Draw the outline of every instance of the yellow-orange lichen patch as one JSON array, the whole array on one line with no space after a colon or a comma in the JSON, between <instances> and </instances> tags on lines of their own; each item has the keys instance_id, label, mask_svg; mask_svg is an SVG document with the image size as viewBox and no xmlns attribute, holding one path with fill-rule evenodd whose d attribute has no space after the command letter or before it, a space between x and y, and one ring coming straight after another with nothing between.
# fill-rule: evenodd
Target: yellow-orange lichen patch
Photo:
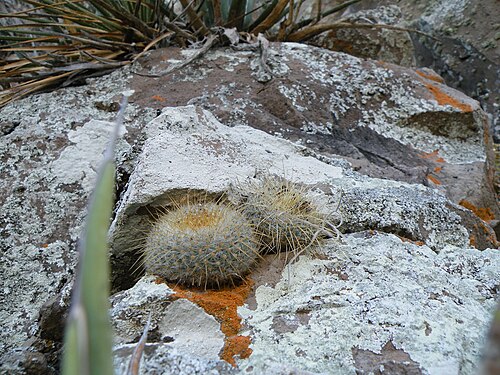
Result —
<instances>
[{"instance_id":1,"label":"yellow-orange lichen patch","mask_svg":"<svg viewBox=\"0 0 500 375\"><path fill-rule=\"evenodd\" d=\"M226 338L224 347L221 354L221 358L236 367L234 356L239 355L240 358L248 358L251 354L253 350L248 347L251 343L251 338L248 336L237 335Z\"/></svg>"},{"instance_id":2,"label":"yellow-orange lichen patch","mask_svg":"<svg viewBox=\"0 0 500 375\"><path fill-rule=\"evenodd\" d=\"M442 171L442 167L435 167L434 169L434 173L440 173Z\"/></svg>"},{"instance_id":3,"label":"yellow-orange lichen patch","mask_svg":"<svg viewBox=\"0 0 500 375\"><path fill-rule=\"evenodd\" d=\"M427 179L436 185L441 185L441 181L438 180L438 179L431 175L429 175L428 174Z\"/></svg>"},{"instance_id":4,"label":"yellow-orange lichen patch","mask_svg":"<svg viewBox=\"0 0 500 375\"><path fill-rule=\"evenodd\" d=\"M476 238L472 233L469 238L469 245L472 247L477 248L477 242Z\"/></svg>"},{"instance_id":5,"label":"yellow-orange lichen patch","mask_svg":"<svg viewBox=\"0 0 500 375\"><path fill-rule=\"evenodd\" d=\"M400 239L403 242L407 242L412 243L418 246L422 246L425 245L425 242L419 240L415 241L410 239L409 238L397 235Z\"/></svg>"},{"instance_id":6,"label":"yellow-orange lichen patch","mask_svg":"<svg viewBox=\"0 0 500 375\"><path fill-rule=\"evenodd\" d=\"M439 157L439 150L437 149L432 152L428 153L424 152L423 153L418 155L420 158L431 160L438 163L443 163L447 162L441 157Z\"/></svg>"},{"instance_id":7,"label":"yellow-orange lichen patch","mask_svg":"<svg viewBox=\"0 0 500 375\"><path fill-rule=\"evenodd\" d=\"M416 70L416 73L422 77L439 83L443 83L445 82L443 78L437 74L429 72L425 72L421 70Z\"/></svg>"},{"instance_id":8,"label":"yellow-orange lichen patch","mask_svg":"<svg viewBox=\"0 0 500 375\"><path fill-rule=\"evenodd\" d=\"M465 104L442 91L439 87L431 83L423 83L427 88L433 95L439 105L450 105L458 109L463 112L470 112L474 109L469 104Z\"/></svg>"},{"instance_id":9,"label":"yellow-orange lichen patch","mask_svg":"<svg viewBox=\"0 0 500 375\"><path fill-rule=\"evenodd\" d=\"M236 367L235 356L238 355L242 358L248 358L252 352L249 346L251 342L251 337L238 335L241 325L241 319L237 312L238 306L242 306L247 298L253 286L253 281L246 279L240 286L234 287L228 287L218 290L206 290L194 288L187 288L175 285L168 285L175 291L174 298L184 298L194 303L202 308L209 314L215 317L221 323L221 330L226 337L224 347L220 353L221 358Z\"/></svg>"},{"instance_id":10,"label":"yellow-orange lichen patch","mask_svg":"<svg viewBox=\"0 0 500 375\"><path fill-rule=\"evenodd\" d=\"M472 211L476 216L487 222L495 219L495 217L490 208L487 208L477 207L470 202L464 199L462 199L458 204Z\"/></svg>"}]
</instances>

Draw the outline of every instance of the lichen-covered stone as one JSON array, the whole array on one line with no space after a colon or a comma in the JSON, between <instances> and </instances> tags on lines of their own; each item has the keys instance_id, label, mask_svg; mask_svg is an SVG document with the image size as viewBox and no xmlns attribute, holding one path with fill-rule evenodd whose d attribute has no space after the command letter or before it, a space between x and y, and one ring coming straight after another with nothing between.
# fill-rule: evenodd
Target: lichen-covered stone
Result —
<instances>
[{"instance_id":1,"label":"lichen-covered stone","mask_svg":"<svg viewBox=\"0 0 500 375\"><path fill-rule=\"evenodd\" d=\"M97 109L97 103L113 103L127 87L128 71L122 70L96 80L89 80L88 85L36 95L12 103L0 109L0 123L8 125L0 137L0 242L1 254L0 323L0 354L9 355L16 347L19 353L29 349L39 328L37 322L40 310L46 301L58 294L67 283L71 282L76 262L76 244L86 212L87 200L92 188L102 153L107 143L115 113ZM141 110L131 105L126 113L126 124L132 133L139 127L137 119L148 118L150 111ZM131 153L127 142L120 141L117 150L117 159L123 160ZM49 362L48 369L56 363Z\"/></svg>"},{"instance_id":2,"label":"lichen-covered stone","mask_svg":"<svg viewBox=\"0 0 500 375\"><path fill-rule=\"evenodd\" d=\"M477 102L443 84L435 75L398 66L384 62L360 59L352 56L294 43L270 44L268 63L273 79L264 84L254 77L259 68L259 56L251 51L235 51L229 48L212 50L185 69L164 75L176 62L186 57L176 48L152 52L136 63L134 69L142 74L130 82L136 91L135 103L156 108L194 104L210 110L223 123L230 126L248 125L302 144L326 156L340 156L349 161L355 169L368 176L421 184L440 189L456 204L464 198L478 207L490 207L496 216L500 215L493 184L493 147L487 117ZM161 77L143 77L151 72ZM159 87L155 82L159 80L163 83Z\"/></svg>"},{"instance_id":3,"label":"lichen-covered stone","mask_svg":"<svg viewBox=\"0 0 500 375\"><path fill-rule=\"evenodd\" d=\"M200 308L188 300L175 298L174 293L166 284L157 282L157 276L145 276L138 281L134 287L111 296L111 318L114 329L114 341L117 348L136 342L143 332L150 313L151 319L149 335L155 337L154 342L162 343L181 355L218 361L218 355L224 344L224 336L220 330L220 323Z\"/></svg>"},{"instance_id":4,"label":"lichen-covered stone","mask_svg":"<svg viewBox=\"0 0 500 375\"><path fill-rule=\"evenodd\" d=\"M361 369L360 354L353 357L354 352L361 350L382 354L377 363L381 363L389 345L407 354L399 359L400 366L406 362L423 373L436 374L473 374L477 372L495 302L496 290L500 282L500 253L496 250L479 251L447 245L437 254L428 247L403 242L393 235L363 233L346 236L345 243L340 245L333 243L322 248L327 258L315 259L304 256L283 273L282 280L274 286L260 285L256 291L256 306L239 308L239 313L244 317L247 330L253 337L252 354L249 360L239 361L239 367L251 373L266 373L271 364L281 363L318 373L354 374L356 369Z\"/></svg>"},{"instance_id":5,"label":"lichen-covered stone","mask_svg":"<svg viewBox=\"0 0 500 375\"><path fill-rule=\"evenodd\" d=\"M281 276L273 284L266 281L276 278L276 269L270 267L257 270L259 275L253 300L238 310L244 321L242 335L251 336L251 356L236 362L241 373L267 373L286 368L315 373L349 374L368 366L375 357L381 363L395 361L397 368L418 370L424 373L439 374L444 369L472 374L477 370L488 327L494 308L500 276L496 271L500 265L500 252L492 249L480 251L468 247L469 233L459 213L466 210L450 202L442 194L424 186L370 178L351 171L341 162L320 156L286 141L245 126L224 127L209 112L191 106L177 109L170 108L147 126L148 138L120 205L112 230L114 260L133 252L129 241L149 225L147 213L150 209L192 189L200 194L223 194L236 179L241 184L252 179L256 171L268 170L284 179L289 178L308 186L317 194L326 213L335 211L340 199L340 212L344 218L343 230L349 233L341 244L333 240L318 248L315 256L302 256L299 261L279 270ZM115 273L127 268L125 263L116 263ZM187 309L185 316L196 316L198 309ZM181 171L171 165L181 165Z\"/></svg>"},{"instance_id":6,"label":"lichen-covered stone","mask_svg":"<svg viewBox=\"0 0 500 375\"><path fill-rule=\"evenodd\" d=\"M193 355L189 356L181 354L171 346L167 344L157 343L152 344L146 344L141 362L141 370L140 374L157 375L168 375L172 374L185 375L227 375L235 374L239 373L224 361L211 360ZM117 346L114 351L115 374L122 374L126 372L129 361L136 344L125 344Z\"/></svg>"},{"instance_id":7,"label":"lichen-covered stone","mask_svg":"<svg viewBox=\"0 0 500 375\"><path fill-rule=\"evenodd\" d=\"M157 51L132 67L126 67L106 77L91 80L84 86L34 95L1 108L0 145L1 245L0 331L2 371L25 373L32 357L47 372L54 368L61 332L52 323L64 315L76 261L76 245L100 155L104 147L120 92L131 87L138 89L125 116L126 133L118 144L118 205L112 231L112 272L116 292L132 287L140 275L131 271L140 242L151 219L148 209L169 205L170 199L189 191L218 198L234 184L253 178L257 169L310 187L327 214L337 209L341 189L346 195L339 208L346 218L344 232L376 229L425 243L429 259L450 252L473 251L464 247L476 226L484 249L495 242L486 223L455 203L465 197L478 207L491 207L493 216L498 214L490 179L489 137L483 132L485 115L474 101L426 77L406 69L295 44L272 44L269 62L274 79L264 84L255 79L259 56L254 52L217 49L183 69L162 77L134 77L133 71L153 69L160 73L172 63L177 50ZM417 341L409 350L402 344L406 330L393 326L397 342L374 342L359 347L348 363L377 354L394 353L427 368L430 359ZM474 369L481 330L490 313L488 296L482 311L465 290L463 299L479 318L463 335L472 341L475 349L464 354L453 338L446 338L454 360L463 356L466 369ZM133 342L143 327L150 303L139 298L130 306L139 306L140 316L128 309L132 323L121 322L126 342ZM309 318L305 312L296 317L276 317L277 331L289 336L306 326ZM256 351L245 361L255 361L256 370L273 359L259 357L259 336L252 336ZM496 253L489 250L469 260L473 269L484 259L494 264ZM164 106L180 106L190 102L211 109L212 113L195 106L163 109L163 114L150 124ZM445 282L425 270L421 285ZM282 140L242 124L249 124L297 142ZM316 372L316 367L297 362L290 367ZM456 276L456 284L475 279L476 274ZM317 263L304 259L297 263L307 269ZM199 361L183 353L177 361ZM351 170L347 159L358 172L385 179L370 178ZM169 345L162 358L172 358ZM161 286L155 289L154 299L162 294ZM339 351L340 367L347 355ZM189 312L201 314L192 304ZM213 320L210 332L218 334ZM304 286L314 287L314 282L304 281ZM172 302L169 295L160 305ZM432 261L421 265L432 268ZM39 309L44 308L38 324ZM15 371L6 370L7 362ZM258 309L267 309L265 302Z\"/></svg>"}]
</instances>

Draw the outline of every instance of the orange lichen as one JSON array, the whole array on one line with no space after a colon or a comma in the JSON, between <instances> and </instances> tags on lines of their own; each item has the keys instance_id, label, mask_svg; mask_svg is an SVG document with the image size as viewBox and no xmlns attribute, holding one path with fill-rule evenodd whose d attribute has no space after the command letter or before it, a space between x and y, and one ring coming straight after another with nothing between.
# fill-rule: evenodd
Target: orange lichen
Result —
<instances>
[{"instance_id":1,"label":"orange lichen","mask_svg":"<svg viewBox=\"0 0 500 375\"><path fill-rule=\"evenodd\" d=\"M428 175L427 178L428 180L437 185L441 185L442 183L436 178L431 175Z\"/></svg>"},{"instance_id":2,"label":"orange lichen","mask_svg":"<svg viewBox=\"0 0 500 375\"><path fill-rule=\"evenodd\" d=\"M419 155L421 158L426 159L433 159L438 156L439 150L437 149L432 152L428 153L425 152Z\"/></svg>"},{"instance_id":3,"label":"orange lichen","mask_svg":"<svg viewBox=\"0 0 500 375\"><path fill-rule=\"evenodd\" d=\"M469 245L472 247L477 248L477 242L476 238L472 233L469 238Z\"/></svg>"},{"instance_id":4,"label":"orange lichen","mask_svg":"<svg viewBox=\"0 0 500 375\"><path fill-rule=\"evenodd\" d=\"M418 155L419 157L441 163L443 163L446 161L441 157L439 157L439 150L437 149L432 152L428 153L424 152Z\"/></svg>"},{"instance_id":5,"label":"orange lichen","mask_svg":"<svg viewBox=\"0 0 500 375\"><path fill-rule=\"evenodd\" d=\"M422 246L425 245L425 242L419 240L415 241L410 239L409 238L397 235L400 239L403 242L407 242L412 243L418 246Z\"/></svg>"},{"instance_id":6,"label":"orange lichen","mask_svg":"<svg viewBox=\"0 0 500 375\"><path fill-rule=\"evenodd\" d=\"M159 95L154 95L153 94L152 99L162 102L165 102L166 100L167 99Z\"/></svg>"},{"instance_id":7,"label":"orange lichen","mask_svg":"<svg viewBox=\"0 0 500 375\"><path fill-rule=\"evenodd\" d=\"M495 219L495 217L490 208L477 207L470 202L464 199L462 199L458 204L472 211L476 216L487 222Z\"/></svg>"},{"instance_id":8,"label":"orange lichen","mask_svg":"<svg viewBox=\"0 0 500 375\"><path fill-rule=\"evenodd\" d=\"M209 314L215 317L221 323L221 330L226 337L224 347L220 353L221 358L236 367L235 356L238 355L242 358L248 358L252 352L249 346L251 342L251 337L238 335L241 325L241 319L237 313L237 307L243 305L249 294L254 283L250 280L246 280L241 286L233 287L228 287L218 290L205 290L193 288L187 288L175 285L169 285L175 292L174 298L184 298L194 303L202 308Z\"/></svg>"},{"instance_id":9,"label":"orange lichen","mask_svg":"<svg viewBox=\"0 0 500 375\"><path fill-rule=\"evenodd\" d=\"M468 104L463 103L455 98L452 97L441 90L440 88L433 84L429 83L424 83L427 88L434 96L439 105L450 105L464 112L471 112L473 107Z\"/></svg>"},{"instance_id":10,"label":"orange lichen","mask_svg":"<svg viewBox=\"0 0 500 375\"><path fill-rule=\"evenodd\" d=\"M473 225L474 233L480 236L480 230L485 234L485 238L489 243L488 247L495 248L500 248L500 241L497 240L496 235L493 229L492 229L482 222L481 223ZM474 234L470 234L469 241L470 239L470 245L474 247L478 248L478 242Z\"/></svg>"},{"instance_id":11,"label":"orange lichen","mask_svg":"<svg viewBox=\"0 0 500 375\"><path fill-rule=\"evenodd\" d=\"M248 347L251 343L251 338L247 336L236 335L226 338L224 347L221 354L221 358L236 367L236 364L234 358L235 355L239 355L241 359L242 358L248 358L251 354L253 350Z\"/></svg>"},{"instance_id":12,"label":"orange lichen","mask_svg":"<svg viewBox=\"0 0 500 375\"><path fill-rule=\"evenodd\" d=\"M442 171L442 167L435 167L434 169L434 173L440 173Z\"/></svg>"},{"instance_id":13,"label":"orange lichen","mask_svg":"<svg viewBox=\"0 0 500 375\"><path fill-rule=\"evenodd\" d=\"M417 70L416 73L422 77L439 83L443 83L445 82L443 78L437 74L433 74L430 72L426 72L419 70Z\"/></svg>"}]
</instances>

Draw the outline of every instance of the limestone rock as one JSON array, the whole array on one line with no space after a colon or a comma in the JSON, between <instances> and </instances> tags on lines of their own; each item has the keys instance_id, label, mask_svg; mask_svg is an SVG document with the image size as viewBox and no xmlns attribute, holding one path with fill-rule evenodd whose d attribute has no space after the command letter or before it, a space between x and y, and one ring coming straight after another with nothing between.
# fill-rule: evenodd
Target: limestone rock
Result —
<instances>
[{"instance_id":1,"label":"limestone rock","mask_svg":"<svg viewBox=\"0 0 500 375\"><path fill-rule=\"evenodd\" d=\"M0 244L1 254L0 323L0 354L28 351L39 329L39 319L42 326L42 340L47 340L46 345L51 346L55 337L60 339L62 330L61 322L69 300L68 295L60 296L39 316L40 309L49 300L55 298L72 279L76 261L76 243L80 233L89 194L93 186L101 155L105 148L115 113L98 109L97 103L114 103L127 87L127 69L96 80L91 80L86 86L66 89L33 96L10 104L0 110L0 123L8 125L0 136L0 197ZM130 106L126 115L126 123L132 133L124 135L134 144L133 134L138 118L142 121L154 111L143 110ZM117 159L123 162L118 181L122 180L126 170L125 162L131 151L129 144L122 140L117 147ZM70 286L65 293L70 294Z\"/></svg>"},{"instance_id":2,"label":"limestone rock","mask_svg":"<svg viewBox=\"0 0 500 375\"><path fill-rule=\"evenodd\" d=\"M482 106L491 116L495 141L500 143L500 115L498 104L497 88L500 71L500 49L498 41L498 3L494 0L485 0L480 2L469 0L434 0L422 2L418 2L411 0L402 0L397 2L401 15L401 19L397 25L404 26L422 31L435 37L434 39L412 33L413 46L417 66L430 67L443 77L448 85L455 88L480 101ZM393 7L394 2L390 0L366 0L351 6L348 11L356 15L362 16L367 12L377 14L381 22L390 23L394 20L384 18L384 8ZM386 49L391 47L390 41L386 41ZM351 44L356 42L351 39Z\"/></svg>"}]
</instances>

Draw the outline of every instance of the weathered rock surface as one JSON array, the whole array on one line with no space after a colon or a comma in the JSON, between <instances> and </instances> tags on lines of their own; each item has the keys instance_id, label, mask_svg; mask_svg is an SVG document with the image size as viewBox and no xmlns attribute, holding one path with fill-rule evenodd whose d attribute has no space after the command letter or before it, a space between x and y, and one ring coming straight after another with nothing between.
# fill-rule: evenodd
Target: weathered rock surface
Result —
<instances>
[{"instance_id":1,"label":"weathered rock surface","mask_svg":"<svg viewBox=\"0 0 500 375\"><path fill-rule=\"evenodd\" d=\"M354 373L354 369L367 371L377 371L384 357L388 360L387 345L407 354L396 360L397 373L476 373L478 356L484 348L484 336L489 324L489 313L495 306L494 296L498 278L498 250L489 250L484 252L447 246L437 255L426 246L404 243L394 235L372 234L347 235L343 245L329 244L324 249L328 260L303 257L291 267L291 281L287 281L287 271L283 275L283 280L274 286L264 285L256 289L257 308L240 308L250 333L254 338L249 366L274 362L287 362L314 372L329 373ZM366 367L368 352L380 354L382 358L370 367Z\"/></svg>"},{"instance_id":2,"label":"weathered rock surface","mask_svg":"<svg viewBox=\"0 0 500 375\"><path fill-rule=\"evenodd\" d=\"M7 356L0 361L8 373L11 365L16 369L18 361L10 364L7 359L15 348L18 358L27 352L27 358L20 360L29 363L33 354L25 351L33 345L33 338L39 329L37 322L40 310L46 301L56 296L73 277L76 259L76 243L79 236L87 204L87 199L92 188L102 153L108 141L112 123L106 121L114 118L116 113L100 109L103 103L112 104L121 97L120 93L127 88L127 71L123 70L98 80L91 81L85 87L71 88L34 96L11 104L0 111L0 122L4 130L0 139L0 240L1 258L0 319L2 326L0 333L0 353ZM67 297L60 296L43 315L41 323L49 328L61 323L61 316L66 308ZM131 105L127 111L126 120L130 134L124 137L133 136L133 130L139 118L141 122L155 114L153 110L141 110ZM117 159L123 161L130 152L130 146L123 140L118 146ZM54 332L47 332L47 339L52 343ZM124 177L118 176L119 182ZM133 146L135 139L130 141Z\"/></svg>"},{"instance_id":3,"label":"weathered rock surface","mask_svg":"<svg viewBox=\"0 0 500 375\"><path fill-rule=\"evenodd\" d=\"M362 60L345 54L335 53L298 44L287 43L271 47L268 64L275 78L265 83L259 83L259 59L254 52L222 50L214 50L182 71L166 73L190 52L172 49L153 52L134 68L138 75L130 83L136 91L135 103L144 106L162 107L195 104L211 110L218 119L227 126L248 125L302 144L326 156L341 156L352 164L354 169L369 176L422 184L442 189L453 202L467 201L478 207L488 207L497 218L500 212L493 185L493 152L487 118L477 102L439 82L439 78L427 71L419 72L380 62Z\"/></svg>"},{"instance_id":4,"label":"weathered rock surface","mask_svg":"<svg viewBox=\"0 0 500 375\"><path fill-rule=\"evenodd\" d=\"M416 62L415 49L409 33L401 30L392 30L388 28L376 28L372 29L364 27L357 28L343 28L335 29L319 35L311 40L311 44L332 50L347 53L359 57L373 59L408 67L416 67ZM397 5L378 6L375 4L373 9L369 8L365 10L356 12L349 12L349 7L342 15L334 14L324 19L322 23L335 22L340 16L347 22L361 24L382 24L399 27L404 22L403 13Z\"/></svg>"},{"instance_id":5,"label":"weathered rock surface","mask_svg":"<svg viewBox=\"0 0 500 375\"><path fill-rule=\"evenodd\" d=\"M378 370L381 363L396 372L440 374L444 372L474 374L477 370L500 281L500 252L494 249L479 251L468 247L468 234L454 210L463 210L432 189L404 183L365 177L353 172L341 161L314 158L301 147L245 126L225 127L208 112L192 107L168 108L144 129L148 136L117 213L112 231L114 260L132 250L127 244L148 226L148 214L158 205L165 205L174 197L192 190L201 194L220 196L234 182L246 183L257 172L275 174L310 186L325 212L333 212L341 187L345 197L340 204L346 230L357 233L347 235L341 243L331 239L315 256L303 256L288 269L274 260L275 266L264 263L256 272L254 296L237 311L243 318L243 335L251 336L253 354L236 362L241 373L278 373L293 370L341 374ZM118 295L137 293L137 298L129 298L131 305L113 309L117 327L131 320L139 323L134 329L122 343L140 335L146 314L133 302L147 300L150 294L142 289L160 290L165 299L173 297L164 284L157 284L146 278L131 289ZM180 352L191 336L201 337L199 346L190 346L192 356L207 357L202 353L212 353L209 359L215 362L221 349L220 342L202 338L220 335L219 327L205 324L198 327L193 323L178 333L171 346L178 340ZM379 230L398 234L415 233L426 228L432 231L421 237L425 243L416 244L389 234L364 230L379 225ZM185 310L184 318L194 323L203 312L193 307ZM153 318L153 337L164 337L162 325ZM170 316L170 325L177 320L169 311L170 306L160 309L159 317ZM130 318L115 311L133 311L143 319ZM152 365L172 354L158 354ZM114 271L129 269L122 263L113 267ZM144 364L144 372L148 373L150 364Z\"/></svg>"},{"instance_id":6,"label":"weathered rock surface","mask_svg":"<svg viewBox=\"0 0 500 375\"><path fill-rule=\"evenodd\" d=\"M126 131L117 151L119 205L113 228L113 282L118 295L113 298L117 332L117 356L127 358L152 306L175 317L186 308L200 319L215 339L202 350L208 357L186 354L184 350L190 343L187 329L162 326L158 317L145 355L149 367L172 362L172 371L235 371L219 359L222 328L217 328L212 315L175 295L163 284L142 285L145 298L128 291L141 275L129 269L137 257L123 228L147 228L148 210L169 202L169 197L192 190L217 197L235 182L243 182L257 171L279 175L314 188L314 196L329 213L337 208L340 187L344 192L340 208L345 220L346 242L341 245L329 244L320 259L303 257L291 270L296 273L344 260L347 268L351 258L338 256L335 249L357 253L369 264L379 246L397 252L415 254L414 264L423 268L419 286L436 285L446 278L432 278L434 266L441 273L437 260L451 251L472 253L470 260L456 267L480 267L484 262L497 266L497 252L468 249L470 242L483 249L494 246L495 238L487 224L457 203L463 198L497 216L498 212L490 182L489 138L483 134L484 114L475 102L440 84L399 67L368 62L342 54L294 44L273 45L269 62L274 79L261 84L257 53L247 51L215 50L185 69L160 77L146 77L135 74L160 73L182 55L175 49L155 52L139 65L123 69L79 87L41 94L10 104L1 110L0 167L1 268L0 309L1 372L21 373L37 362L40 373L50 373L56 364L55 356L62 329L55 324L65 314L76 258L76 244L100 154L104 148L120 91L131 88L137 89L126 115ZM450 279L461 285L488 285L483 300L466 288L454 293L476 312L475 320L466 315L474 335L467 330L447 339L454 361L463 359L467 369L475 368L499 278L493 273L489 285L476 272ZM363 339L353 337L351 362L346 371L364 368L384 354L410 362L417 368L429 369L429 351L416 344L407 349L402 338L417 329L396 326L377 334L381 339L364 346ZM242 310L249 332L235 339L238 344L253 342L254 355L237 361L240 370L252 366L278 373L293 369L318 373L324 365L314 350L285 366L259 354L259 346L270 338L249 334L265 327L247 314L250 308L264 315L265 304L259 302L259 284L253 301ZM270 266L280 277L259 269L260 283L279 290L288 282L281 278L282 265ZM307 328L309 317L299 314L291 323L278 321L280 335L293 336L295 331ZM183 105L189 102L200 106L166 110L152 123L160 108ZM291 139L296 145L249 127L245 124ZM365 233L375 229L360 246L355 233ZM429 316L434 325L439 323L431 310L422 309L422 316ZM473 350L465 350L459 340L471 338ZM312 285L322 278L308 271L311 276L303 285ZM332 305L311 320L317 322L322 314L334 314ZM420 243L421 247L398 240L392 234ZM444 311L451 309L452 297L446 295ZM368 324L360 314L355 322L361 327ZM390 332L400 339L381 342ZM290 300L285 293L275 306ZM123 361L117 359L117 370L123 367ZM352 171L347 159L359 173ZM338 358L349 357L343 351ZM360 279L353 278L353 288Z\"/></svg>"},{"instance_id":7,"label":"weathered rock surface","mask_svg":"<svg viewBox=\"0 0 500 375\"><path fill-rule=\"evenodd\" d=\"M364 37L355 32L340 29L329 43L337 46L337 50L350 51L353 55L380 59L385 51L400 51L392 55L385 53L386 57L401 65L414 66L411 58L397 60L406 51L415 50L416 65L422 67L430 67L440 74L449 86L454 87L480 101L484 109L491 114L496 142L500 142L500 124L499 99L497 91L500 73L500 56L498 12L500 8L495 0L476 1L468 0L434 0L422 2L409 0L398 1L396 6L393 1L378 1L366 0L351 6L347 12L351 18L409 27L433 35L434 39L412 33L413 46L404 48L404 35L397 36L390 31L371 31ZM372 46L367 44L367 39L372 42Z\"/></svg>"}]
</instances>

